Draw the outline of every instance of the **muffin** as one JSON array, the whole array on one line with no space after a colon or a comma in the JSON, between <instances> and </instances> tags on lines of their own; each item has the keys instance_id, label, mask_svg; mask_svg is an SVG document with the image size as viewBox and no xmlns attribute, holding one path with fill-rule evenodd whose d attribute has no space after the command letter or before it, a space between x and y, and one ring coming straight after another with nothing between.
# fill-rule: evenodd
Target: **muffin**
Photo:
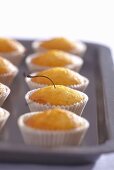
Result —
<instances>
[{"instance_id":1,"label":"muffin","mask_svg":"<svg viewBox=\"0 0 114 170\"><path fill-rule=\"evenodd\" d=\"M56 108L56 107L69 110L74 112L79 115L81 115L84 108L88 100L88 96L85 94L81 92L70 88L62 85L56 85L55 87L53 86L49 86L33 90L29 91L25 96L26 102L28 103L30 110L34 112L35 111L40 111L52 108Z\"/></svg>"},{"instance_id":2,"label":"muffin","mask_svg":"<svg viewBox=\"0 0 114 170\"><path fill-rule=\"evenodd\" d=\"M81 56L83 56L85 52L87 47L86 47L85 43L80 42L82 41L77 41L75 42L63 37L57 37L59 38L54 38L44 41L36 41L32 43L32 46L35 51L40 51L40 52L53 49L56 50L60 50L71 53Z\"/></svg>"},{"instance_id":3,"label":"muffin","mask_svg":"<svg viewBox=\"0 0 114 170\"><path fill-rule=\"evenodd\" d=\"M6 59L5 59L2 57L0 57L0 82L8 86L10 85L17 74L18 72L18 68L11 63L11 62Z\"/></svg>"},{"instance_id":4,"label":"muffin","mask_svg":"<svg viewBox=\"0 0 114 170\"><path fill-rule=\"evenodd\" d=\"M25 80L27 83L30 89L33 90L31 89L41 88L48 85L52 85L52 82L48 79L41 77L34 77L35 76L41 76L43 75L48 77L53 81L55 85L64 85L69 87L75 89L82 91L84 91L88 85L89 84L89 80L85 77L69 69L61 67L57 67L49 69L39 72L37 72L30 75L33 76L33 77L34 78L30 78L26 77Z\"/></svg>"},{"instance_id":5,"label":"muffin","mask_svg":"<svg viewBox=\"0 0 114 170\"><path fill-rule=\"evenodd\" d=\"M2 84L1 82L0 85L0 106L2 106L2 105L10 93L10 90L8 86L7 88L7 86Z\"/></svg>"},{"instance_id":6,"label":"muffin","mask_svg":"<svg viewBox=\"0 0 114 170\"><path fill-rule=\"evenodd\" d=\"M0 38L0 55L7 59L15 65L19 65L24 56L25 50L24 46L20 43L18 41L6 38Z\"/></svg>"},{"instance_id":7,"label":"muffin","mask_svg":"<svg viewBox=\"0 0 114 170\"><path fill-rule=\"evenodd\" d=\"M5 124L10 115L10 113L6 110L2 108L0 108L0 131Z\"/></svg>"},{"instance_id":8,"label":"muffin","mask_svg":"<svg viewBox=\"0 0 114 170\"><path fill-rule=\"evenodd\" d=\"M25 143L28 144L36 145L42 147L55 147L62 146L75 145L79 145L84 137L87 130L89 126L89 122L85 119L69 111L56 108L57 109L44 110L46 111L38 112L27 113L25 114L20 116L20 117L18 120L18 124L23 137Z\"/></svg>"},{"instance_id":9,"label":"muffin","mask_svg":"<svg viewBox=\"0 0 114 170\"><path fill-rule=\"evenodd\" d=\"M75 69L75 71L79 71L83 64L83 60L80 58L75 56L62 51L56 50L52 50L45 52L41 53L37 53L32 55L29 55L26 60L26 63L30 71L39 71L54 67L65 67L71 69Z\"/></svg>"}]
</instances>

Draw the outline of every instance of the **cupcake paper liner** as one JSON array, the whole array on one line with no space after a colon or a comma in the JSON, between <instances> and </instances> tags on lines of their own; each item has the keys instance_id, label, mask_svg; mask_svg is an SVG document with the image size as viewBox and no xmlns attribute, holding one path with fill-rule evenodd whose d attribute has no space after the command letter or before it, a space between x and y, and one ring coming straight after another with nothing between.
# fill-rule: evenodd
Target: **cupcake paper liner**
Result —
<instances>
[{"instance_id":1,"label":"cupcake paper liner","mask_svg":"<svg viewBox=\"0 0 114 170\"><path fill-rule=\"evenodd\" d=\"M83 100L79 103L75 103L71 105L59 105L43 104L37 103L31 100L30 100L29 96L37 90L39 89L34 89L36 90L32 90L28 92L25 96L25 98L31 112L40 111L41 111L54 108L59 108L68 110L73 112L76 113L76 114L81 116L81 115L86 104L88 100L88 96L85 94L79 91L79 93L80 93L84 96L84 100Z\"/></svg>"},{"instance_id":2,"label":"cupcake paper liner","mask_svg":"<svg viewBox=\"0 0 114 170\"><path fill-rule=\"evenodd\" d=\"M15 65L18 66L22 60L24 56L25 50L26 49L22 46L20 46L19 49L19 51L10 52L4 53L0 53L0 57L1 56L5 58Z\"/></svg>"},{"instance_id":3,"label":"cupcake paper liner","mask_svg":"<svg viewBox=\"0 0 114 170\"><path fill-rule=\"evenodd\" d=\"M80 56L80 57L84 57L84 53L85 53L87 49L87 45L81 41L77 41L75 42L76 44L76 49L73 50L68 52L69 53ZM40 42L41 44L40 40L38 43L38 41L34 41L32 44L32 48L33 48L35 52L45 52L49 50L47 49L46 49L42 47L40 47Z\"/></svg>"},{"instance_id":4,"label":"cupcake paper liner","mask_svg":"<svg viewBox=\"0 0 114 170\"><path fill-rule=\"evenodd\" d=\"M3 90L2 93L0 95L0 106L2 106L2 105L10 93L10 91L9 87L8 87L4 85L3 84L4 88L4 92Z\"/></svg>"},{"instance_id":5,"label":"cupcake paper liner","mask_svg":"<svg viewBox=\"0 0 114 170\"><path fill-rule=\"evenodd\" d=\"M87 87L89 83L89 80L85 77L83 75L83 83L75 85L64 85L66 86L73 89L78 90L83 92ZM49 85L45 84L42 84L31 81L31 78L27 78L26 76L25 80L28 85L30 89L31 90L44 87ZM34 75L33 76L37 74L38 72L37 73L33 73L30 75Z\"/></svg>"},{"instance_id":6,"label":"cupcake paper liner","mask_svg":"<svg viewBox=\"0 0 114 170\"><path fill-rule=\"evenodd\" d=\"M40 54L41 53L34 53L36 54L29 55L26 59L25 61L27 66L30 72L31 71L32 72L45 70L46 69L52 68L54 67L44 66L36 65L32 63L31 64L31 60ZM70 64L63 67L68 68L76 71L79 72L83 64L83 60L77 56L72 55L70 54L73 61L73 64Z\"/></svg>"},{"instance_id":7,"label":"cupcake paper liner","mask_svg":"<svg viewBox=\"0 0 114 170\"><path fill-rule=\"evenodd\" d=\"M83 122L83 126L73 129L74 130L60 131L38 130L28 127L24 122L24 120L38 112L31 112L33 113L28 113L21 116L20 117L18 120L18 125L20 129L22 135L25 143L28 144L36 145L42 147L55 147L62 146L75 145L79 145L83 139L85 135L87 130L89 127L89 122L85 119L78 116Z\"/></svg>"},{"instance_id":8,"label":"cupcake paper liner","mask_svg":"<svg viewBox=\"0 0 114 170\"><path fill-rule=\"evenodd\" d=\"M71 51L72 54L75 54L81 57L82 58L83 58L85 53L87 49L87 45L84 43L80 41L77 41L76 44L76 50Z\"/></svg>"},{"instance_id":9,"label":"cupcake paper liner","mask_svg":"<svg viewBox=\"0 0 114 170\"><path fill-rule=\"evenodd\" d=\"M0 108L0 131L2 129L10 115L10 113L6 110L2 108Z\"/></svg>"},{"instance_id":10,"label":"cupcake paper liner","mask_svg":"<svg viewBox=\"0 0 114 170\"><path fill-rule=\"evenodd\" d=\"M13 80L17 74L18 72L18 68L15 66L11 64L11 69L9 73L1 74L0 77L0 82L8 86L10 86Z\"/></svg>"}]
</instances>

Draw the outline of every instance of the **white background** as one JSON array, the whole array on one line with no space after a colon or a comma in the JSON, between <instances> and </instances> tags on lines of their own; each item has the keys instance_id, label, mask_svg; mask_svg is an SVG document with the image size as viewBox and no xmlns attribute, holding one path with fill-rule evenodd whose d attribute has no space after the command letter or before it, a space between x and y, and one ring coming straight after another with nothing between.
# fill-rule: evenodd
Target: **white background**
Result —
<instances>
[{"instance_id":1,"label":"white background","mask_svg":"<svg viewBox=\"0 0 114 170\"><path fill-rule=\"evenodd\" d=\"M65 36L69 38L75 39L79 39L97 42L101 43L106 44L113 48L114 40L114 9L113 0L0 0L0 36L6 36L16 38L47 38L55 36Z\"/></svg>"}]
</instances>

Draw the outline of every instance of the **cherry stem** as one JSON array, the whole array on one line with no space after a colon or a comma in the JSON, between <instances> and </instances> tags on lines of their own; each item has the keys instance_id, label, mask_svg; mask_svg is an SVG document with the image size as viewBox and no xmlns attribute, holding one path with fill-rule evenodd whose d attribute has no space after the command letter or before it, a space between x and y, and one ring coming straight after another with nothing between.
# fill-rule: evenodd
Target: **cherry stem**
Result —
<instances>
[{"instance_id":1,"label":"cherry stem","mask_svg":"<svg viewBox=\"0 0 114 170\"><path fill-rule=\"evenodd\" d=\"M52 83L55 89L56 87L53 81L51 81L53 80L48 77L43 75L36 75L32 76L34 75L28 75L30 74L26 75L24 72L24 76L30 78L43 77L49 79Z\"/></svg>"}]
</instances>

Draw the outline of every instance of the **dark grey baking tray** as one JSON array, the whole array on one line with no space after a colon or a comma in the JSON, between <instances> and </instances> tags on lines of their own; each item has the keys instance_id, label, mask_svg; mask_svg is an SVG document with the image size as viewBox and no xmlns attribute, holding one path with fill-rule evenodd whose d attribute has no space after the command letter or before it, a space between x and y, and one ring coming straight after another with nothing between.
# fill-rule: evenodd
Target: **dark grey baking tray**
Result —
<instances>
[{"instance_id":1,"label":"dark grey baking tray","mask_svg":"<svg viewBox=\"0 0 114 170\"><path fill-rule=\"evenodd\" d=\"M13 162L30 163L53 164L82 164L91 162L95 161L98 156L103 153L106 153L114 151L114 77L113 62L111 54L110 49L104 46L96 44L86 43L88 48L86 53L84 57L84 65L80 73L89 78L90 83L86 91L87 95L89 96L89 100L85 109L83 113L83 117L87 118L90 123L90 127L82 145L78 147L69 147L50 149L42 149L35 146L29 146L25 145L23 141L19 130L17 124L17 119L20 115L29 111L29 110L24 98L25 93L29 90L24 80L23 72L27 72L27 68L23 60L19 68L20 70L18 75L14 81L13 85L11 87L11 94L8 98L3 107L10 111L11 115L6 125L2 131L0 135L0 162ZM21 41L27 49L26 56L33 52L31 48L31 41Z\"/></svg>"}]
</instances>

